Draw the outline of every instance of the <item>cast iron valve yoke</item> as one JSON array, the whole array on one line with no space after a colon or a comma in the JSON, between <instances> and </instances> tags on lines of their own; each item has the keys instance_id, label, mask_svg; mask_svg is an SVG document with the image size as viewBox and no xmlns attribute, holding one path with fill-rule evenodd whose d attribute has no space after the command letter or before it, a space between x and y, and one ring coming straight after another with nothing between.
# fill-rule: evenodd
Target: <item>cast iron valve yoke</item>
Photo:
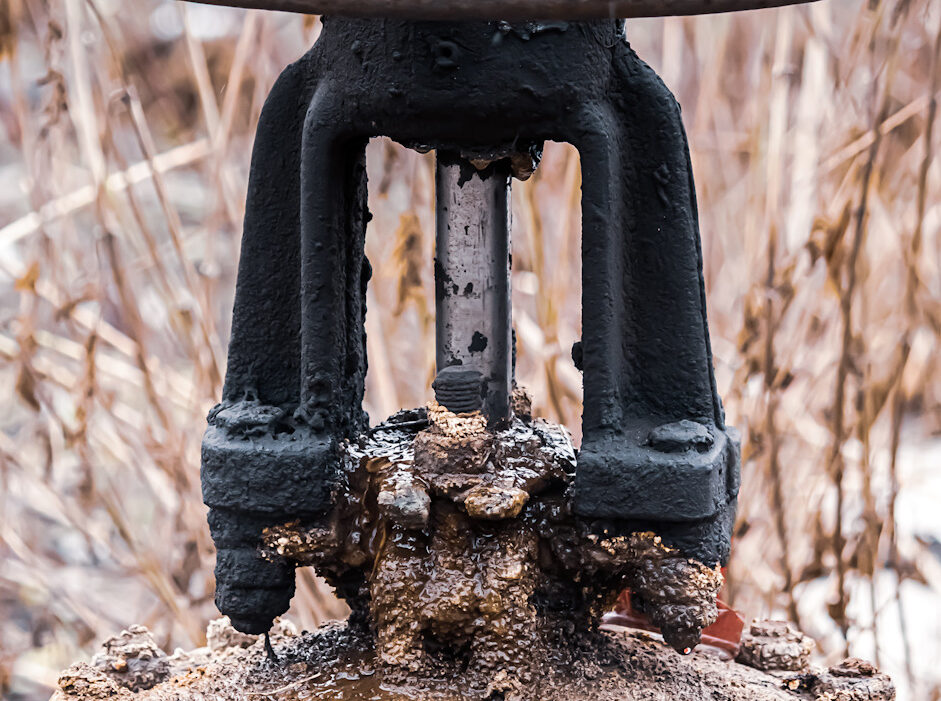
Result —
<instances>
[{"instance_id":1,"label":"cast iron valve yoke","mask_svg":"<svg viewBox=\"0 0 941 701\"><path fill-rule=\"evenodd\" d=\"M604 533L653 530L668 544L709 565L727 561L739 479L738 438L726 425L714 378L706 315L696 203L687 143L677 102L661 80L630 48L619 20L541 23L443 22L329 18L315 46L280 76L262 112L253 155L223 402L212 410L202 449L202 486L217 549L217 604L239 630L260 634L288 607L294 588L294 565L262 559L257 550L263 528L294 521L327 521L342 477L338 446L369 428L362 404L367 361L364 328L365 298L371 268L363 253L368 211L364 147L370 137L386 136L412 148L437 150L439 161L491 163L478 177L508 179L547 140L570 142L580 153L582 172L583 336L579 352L584 379L583 437L572 494L575 512ZM482 380L471 373L442 376L439 391L459 402L488 406L486 376L480 402L467 390Z\"/></svg>"}]
</instances>

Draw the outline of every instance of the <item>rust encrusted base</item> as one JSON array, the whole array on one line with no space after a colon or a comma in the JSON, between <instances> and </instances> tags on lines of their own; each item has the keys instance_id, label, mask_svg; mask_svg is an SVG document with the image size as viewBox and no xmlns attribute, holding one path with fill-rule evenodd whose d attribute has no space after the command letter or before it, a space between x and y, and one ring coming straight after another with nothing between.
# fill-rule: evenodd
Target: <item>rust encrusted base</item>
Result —
<instances>
[{"instance_id":1,"label":"rust encrusted base","mask_svg":"<svg viewBox=\"0 0 941 701\"><path fill-rule=\"evenodd\" d=\"M686 653L698 644L701 631L716 619L715 597L723 579L717 566L706 566L664 545L658 535L648 531L625 534L606 533L572 512L570 494L576 455L565 428L544 421L517 418L502 428L490 430L480 413L454 414L433 402L427 409L402 412L344 449L344 483L351 487L335 497L338 507L329 523L292 522L265 530L262 550L271 560L313 566L346 598L355 619L371 627L381 663L404 673L459 675L473 686L501 692L532 680L533 670L545 666L553 636L590 634L624 588L630 588L638 605L660 628L668 644Z\"/></svg>"}]
</instances>

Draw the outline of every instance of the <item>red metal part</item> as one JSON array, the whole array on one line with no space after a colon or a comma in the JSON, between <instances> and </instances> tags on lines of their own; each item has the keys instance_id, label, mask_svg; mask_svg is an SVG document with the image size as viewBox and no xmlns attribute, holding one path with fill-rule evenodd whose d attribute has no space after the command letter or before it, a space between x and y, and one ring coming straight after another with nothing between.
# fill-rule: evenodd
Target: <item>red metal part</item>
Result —
<instances>
[{"instance_id":1,"label":"red metal part","mask_svg":"<svg viewBox=\"0 0 941 701\"><path fill-rule=\"evenodd\" d=\"M719 612L717 620L703 631L700 646L707 646L718 650L723 658L733 659L737 656L744 627L744 620L736 611L720 600L717 603ZM659 628L643 613L632 607L630 590L625 590L619 597L613 611L604 616L602 624L637 629L659 633Z\"/></svg>"}]
</instances>

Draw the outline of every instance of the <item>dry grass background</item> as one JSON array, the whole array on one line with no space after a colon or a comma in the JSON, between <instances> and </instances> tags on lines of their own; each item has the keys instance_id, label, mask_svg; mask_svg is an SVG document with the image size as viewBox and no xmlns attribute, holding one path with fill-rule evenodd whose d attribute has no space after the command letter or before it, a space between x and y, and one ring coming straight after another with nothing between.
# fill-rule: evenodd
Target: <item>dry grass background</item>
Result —
<instances>
[{"instance_id":1,"label":"dry grass background","mask_svg":"<svg viewBox=\"0 0 941 701\"><path fill-rule=\"evenodd\" d=\"M0 0L0 393L0 697L45 699L59 669L132 621L149 625L165 647L200 645L212 607L213 550L198 492L198 448L206 414L220 393L252 135L263 99L281 68L302 53L320 30L316 19L186 5L168 0ZM815 5L726 16L629 22L628 38L679 96L694 153L717 376L730 419L745 432L744 487L726 598L747 615L790 616L816 637L827 660L849 652L872 657L896 676L904 698L941 699L941 505L935 436L941 427L941 372L936 361L941 321L941 165L933 156L939 141L935 101L941 86L941 2L930 0L826 0ZM368 151L372 221L367 248L376 272L370 294L368 408L374 420L425 400L433 370L432 159L376 140ZM514 295L520 379L533 390L540 413L578 427L581 389L568 352L579 333L579 163L572 148L551 143L536 178L514 186ZM343 611L309 572L303 572L291 617L307 628Z\"/></svg>"}]
</instances>

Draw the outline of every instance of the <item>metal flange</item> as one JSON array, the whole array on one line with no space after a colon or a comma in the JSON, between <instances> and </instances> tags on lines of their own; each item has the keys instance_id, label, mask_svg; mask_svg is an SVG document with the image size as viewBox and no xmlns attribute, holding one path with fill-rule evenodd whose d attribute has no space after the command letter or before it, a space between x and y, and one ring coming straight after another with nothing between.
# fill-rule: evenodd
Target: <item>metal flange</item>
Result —
<instances>
[{"instance_id":1,"label":"metal flange","mask_svg":"<svg viewBox=\"0 0 941 701\"><path fill-rule=\"evenodd\" d=\"M549 19L584 20L593 19L699 15L768 8L812 2L817 0L191 0L205 4L255 9L352 17L440 20L456 21L478 19L493 20L497 19L516 20Z\"/></svg>"}]
</instances>

